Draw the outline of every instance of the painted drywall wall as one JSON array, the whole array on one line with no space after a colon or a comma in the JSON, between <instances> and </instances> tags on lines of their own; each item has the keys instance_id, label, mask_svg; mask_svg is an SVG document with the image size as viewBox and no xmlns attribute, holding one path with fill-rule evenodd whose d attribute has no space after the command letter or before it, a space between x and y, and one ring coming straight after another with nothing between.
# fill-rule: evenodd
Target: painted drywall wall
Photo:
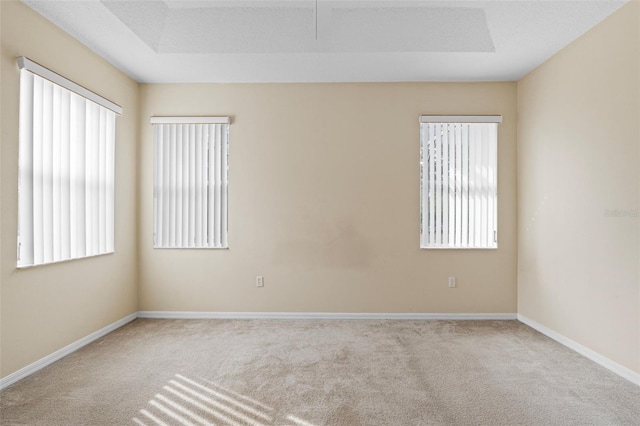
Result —
<instances>
[{"instance_id":1,"label":"painted drywall wall","mask_svg":"<svg viewBox=\"0 0 640 426\"><path fill-rule=\"evenodd\" d=\"M20 2L3 0L0 4L1 11L1 112L2 128L1 159L1 203L2 219L0 229L2 234L0 255L1 303L1 377L5 376L137 310L136 269L136 163L138 111L138 85L88 49ZM17 187L19 79L16 56L26 56L122 106L125 113L117 119L116 166L116 217L115 254L19 270L16 269Z\"/></svg>"},{"instance_id":2,"label":"painted drywall wall","mask_svg":"<svg viewBox=\"0 0 640 426\"><path fill-rule=\"evenodd\" d=\"M639 204L640 77L639 4L635 1L626 5L518 82L518 312L636 372L640 372L640 279L639 262L640 248L638 208Z\"/></svg>"},{"instance_id":3,"label":"painted drywall wall","mask_svg":"<svg viewBox=\"0 0 640 426\"><path fill-rule=\"evenodd\" d=\"M516 96L515 83L442 84L438 83L379 84L141 85L141 133L139 259L139 301L141 310L214 311L395 312L514 313L516 308L516 186L515 177ZM419 250L419 114L503 114L504 121L499 130L499 250ZM230 115L229 250L197 250L153 249L153 136L150 116ZM458 288L448 289L446 277L457 276ZM264 288L256 288L255 276L264 275Z\"/></svg>"}]
</instances>

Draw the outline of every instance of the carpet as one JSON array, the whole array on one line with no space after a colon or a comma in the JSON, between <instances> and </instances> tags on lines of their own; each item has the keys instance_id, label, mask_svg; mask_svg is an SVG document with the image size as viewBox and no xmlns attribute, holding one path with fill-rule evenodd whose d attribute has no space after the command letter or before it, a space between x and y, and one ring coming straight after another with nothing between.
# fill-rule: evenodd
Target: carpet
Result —
<instances>
[{"instance_id":1,"label":"carpet","mask_svg":"<svg viewBox=\"0 0 640 426\"><path fill-rule=\"evenodd\" d=\"M243 320L160 320L138 319L0 392L0 425L288 425L292 426L427 425L640 425L640 388L517 321Z\"/></svg>"}]
</instances>

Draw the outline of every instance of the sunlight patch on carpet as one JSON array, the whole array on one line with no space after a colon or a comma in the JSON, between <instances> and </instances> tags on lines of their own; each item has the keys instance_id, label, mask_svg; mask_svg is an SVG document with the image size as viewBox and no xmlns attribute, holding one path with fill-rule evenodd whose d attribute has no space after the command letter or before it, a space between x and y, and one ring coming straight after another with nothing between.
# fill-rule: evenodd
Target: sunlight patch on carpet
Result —
<instances>
[{"instance_id":1,"label":"sunlight patch on carpet","mask_svg":"<svg viewBox=\"0 0 640 426\"><path fill-rule=\"evenodd\" d=\"M296 425L301 426L314 426L314 425L301 419L296 417L297 416L289 415L288 414L287 419L295 423Z\"/></svg>"},{"instance_id":2,"label":"sunlight patch on carpet","mask_svg":"<svg viewBox=\"0 0 640 426\"><path fill-rule=\"evenodd\" d=\"M210 426L221 424L233 426L266 426L276 424L284 424L280 421L276 422L275 411L272 407L247 396L223 387L203 378L195 379L176 373L162 388L164 392L155 394L153 398L148 401L148 405L139 411L140 416L131 418L133 422L140 426L166 426L170 425L191 426L203 425ZM290 414L285 417L286 425L291 426L315 426L305 420Z\"/></svg>"}]
</instances>

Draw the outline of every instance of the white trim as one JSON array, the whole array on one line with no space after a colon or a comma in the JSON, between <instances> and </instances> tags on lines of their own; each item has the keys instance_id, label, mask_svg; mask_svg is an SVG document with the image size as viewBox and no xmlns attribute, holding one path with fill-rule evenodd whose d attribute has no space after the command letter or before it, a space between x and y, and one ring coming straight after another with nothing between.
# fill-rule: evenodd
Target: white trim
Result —
<instances>
[{"instance_id":1,"label":"white trim","mask_svg":"<svg viewBox=\"0 0 640 426\"><path fill-rule=\"evenodd\" d=\"M565 346L627 380L634 384L640 386L640 373L637 373L594 351L543 325L518 313L517 320L521 322Z\"/></svg>"},{"instance_id":2,"label":"white trim","mask_svg":"<svg viewBox=\"0 0 640 426\"><path fill-rule=\"evenodd\" d=\"M518 316L514 313L334 313L312 312L204 312L182 311L138 311L138 318L169 319L292 319L354 320L515 320Z\"/></svg>"},{"instance_id":3,"label":"white trim","mask_svg":"<svg viewBox=\"0 0 640 426\"><path fill-rule=\"evenodd\" d=\"M420 123L502 123L502 115L484 116L464 116L462 115L458 116L420 115Z\"/></svg>"},{"instance_id":4,"label":"white trim","mask_svg":"<svg viewBox=\"0 0 640 426\"><path fill-rule=\"evenodd\" d=\"M0 379L0 390L1 390L26 377L34 373L71 353L96 340L134 320L138 317L138 313L133 313L80 339L29 365L5 377Z\"/></svg>"},{"instance_id":5,"label":"white trim","mask_svg":"<svg viewBox=\"0 0 640 426\"><path fill-rule=\"evenodd\" d=\"M42 266L55 264L73 261L83 259L87 259L105 255L115 254L115 248L114 250L102 253L95 254L84 256L58 260L34 264L21 265L17 265L16 268L18 270L23 270Z\"/></svg>"},{"instance_id":6,"label":"white trim","mask_svg":"<svg viewBox=\"0 0 640 426\"><path fill-rule=\"evenodd\" d=\"M230 117L226 116L211 116L209 117L150 117L150 123L153 124L230 124Z\"/></svg>"},{"instance_id":7,"label":"white trim","mask_svg":"<svg viewBox=\"0 0 640 426\"><path fill-rule=\"evenodd\" d=\"M60 75L23 56L17 58L18 65L20 69L25 69L73 92L81 96L110 110L119 115L122 115L122 107L95 93Z\"/></svg>"}]
</instances>

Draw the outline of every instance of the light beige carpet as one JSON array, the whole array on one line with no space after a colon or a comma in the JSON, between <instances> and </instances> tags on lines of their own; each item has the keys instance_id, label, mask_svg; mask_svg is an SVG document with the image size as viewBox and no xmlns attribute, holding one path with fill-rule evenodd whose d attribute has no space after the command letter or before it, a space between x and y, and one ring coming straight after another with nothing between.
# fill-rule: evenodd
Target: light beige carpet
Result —
<instances>
[{"instance_id":1,"label":"light beige carpet","mask_svg":"<svg viewBox=\"0 0 640 426\"><path fill-rule=\"evenodd\" d=\"M294 426L347 425L640 425L640 388L516 321L408 321L144 320L139 319L0 392L1 425L290 425Z\"/></svg>"}]
</instances>

